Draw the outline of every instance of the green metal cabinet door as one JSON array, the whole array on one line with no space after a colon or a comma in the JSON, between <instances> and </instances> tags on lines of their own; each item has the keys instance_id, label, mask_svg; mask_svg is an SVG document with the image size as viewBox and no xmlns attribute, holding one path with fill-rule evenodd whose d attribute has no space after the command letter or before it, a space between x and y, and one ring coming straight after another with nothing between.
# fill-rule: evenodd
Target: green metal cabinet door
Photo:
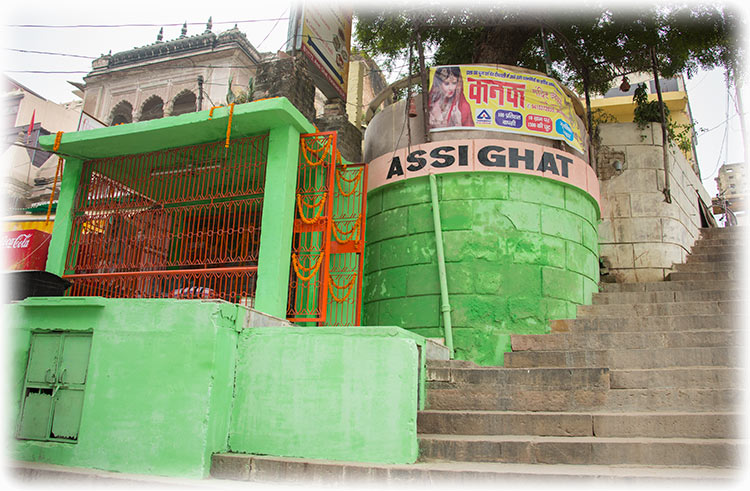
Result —
<instances>
[{"instance_id":1,"label":"green metal cabinet door","mask_svg":"<svg viewBox=\"0 0 750 491\"><path fill-rule=\"evenodd\" d=\"M33 334L32 336L28 362L26 382L33 384L52 384L56 379L56 373L57 359L60 349L60 344L61 338L60 334Z\"/></svg>"},{"instance_id":2,"label":"green metal cabinet door","mask_svg":"<svg viewBox=\"0 0 750 491\"><path fill-rule=\"evenodd\" d=\"M85 385L91 345L91 333L52 332L32 334L24 391L24 396L17 436L22 439L73 442L77 440L82 415Z\"/></svg>"}]
</instances>

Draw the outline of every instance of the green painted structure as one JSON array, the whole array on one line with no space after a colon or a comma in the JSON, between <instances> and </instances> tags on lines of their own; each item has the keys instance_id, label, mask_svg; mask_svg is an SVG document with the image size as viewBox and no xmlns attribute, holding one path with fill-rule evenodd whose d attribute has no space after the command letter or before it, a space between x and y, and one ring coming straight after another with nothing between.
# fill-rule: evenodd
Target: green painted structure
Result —
<instances>
[{"instance_id":1,"label":"green painted structure","mask_svg":"<svg viewBox=\"0 0 750 491\"><path fill-rule=\"evenodd\" d=\"M445 267L450 301L455 357L490 366L503 366L503 354L510 350L510 333L549 333L549 320L576 317L576 305L589 303L599 281L598 232L599 208L595 200L583 190L565 183L537 176L495 172L458 172L436 175L445 254ZM434 225L428 176L423 176L383 186L368 193L367 239L363 299L363 325L397 325L428 338L444 337Z\"/></svg>"},{"instance_id":2,"label":"green painted structure","mask_svg":"<svg viewBox=\"0 0 750 491\"><path fill-rule=\"evenodd\" d=\"M249 452L297 457L412 464L417 458L416 416L425 399L425 338L396 327L281 327L264 314L284 319L286 314L300 134L315 130L284 97L234 106L230 130L233 138L268 134L265 192L269 206L263 206L255 310L222 301L80 297L30 298L8 306L13 369L8 426L13 436L10 457L20 460L132 473L202 478L208 475L213 452ZM62 275L72 226L73 200L81 180L83 161L225 140L230 119L228 108L218 108L209 119L208 111L63 135L58 151L66 161L46 270ZM55 137L42 137L40 144L51 151Z\"/></svg>"},{"instance_id":3,"label":"green painted structure","mask_svg":"<svg viewBox=\"0 0 750 491\"><path fill-rule=\"evenodd\" d=\"M10 453L13 459L131 473L200 478L208 476L212 453L234 452L389 463L411 463L417 459L416 414L424 398L424 339L399 328L260 328L246 327L249 309L222 301L151 299L107 299L91 297L30 298L8 307L12 338L12 434L25 438L15 440ZM83 348L63 349L47 357L47 339L58 336L88 339ZM52 427L52 436L43 432L27 433L34 427ZM78 391L79 399L59 395ZM71 368L75 359L80 371Z\"/></svg>"},{"instance_id":4,"label":"green painted structure","mask_svg":"<svg viewBox=\"0 0 750 491\"><path fill-rule=\"evenodd\" d=\"M269 135L265 188L266 195L274 197L274 206L264 208L261 229L256 304L261 311L277 317L285 317L291 252L291 237L294 215L294 202L300 134L316 130L286 98L274 98L235 106L231 117L231 136L235 138L265 134ZM63 134L58 151L66 160L55 219L55 226L48 253L47 271L63 275L73 217L73 203L81 178L82 168L84 160L120 156L225 140L230 119L230 109L225 107L215 109L209 118L209 110L131 124ZM53 150L55 135L40 137L40 145L47 150Z\"/></svg>"}]
</instances>

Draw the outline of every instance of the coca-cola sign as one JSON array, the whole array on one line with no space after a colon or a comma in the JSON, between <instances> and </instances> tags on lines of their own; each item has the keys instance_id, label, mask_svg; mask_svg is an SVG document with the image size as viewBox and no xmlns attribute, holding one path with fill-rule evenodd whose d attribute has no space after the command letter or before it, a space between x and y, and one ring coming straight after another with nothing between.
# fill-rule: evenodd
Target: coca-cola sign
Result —
<instances>
[{"instance_id":1,"label":"coca-cola sign","mask_svg":"<svg viewBox=\"0 0 750 491\"><path fill-rule=\"evenodd\" d=\"M3 231L0 235L0 269L7 270L45 270L49 245L51 238L51 234L35 229L24 229L22 230Z\"/></svg>"},{"instance_id":2,"label":"coca-cola sign","mask_svg":"<svg viewBox=\"0 0 750 491\"><path fill-rule=\"evenodd\" d=\"M11 237L5 236L2 237L2 247L8 249L21 249L28 248L32 237L31 233L26 234L20 234L15 237Z\"/></svg>"}]
</instances>

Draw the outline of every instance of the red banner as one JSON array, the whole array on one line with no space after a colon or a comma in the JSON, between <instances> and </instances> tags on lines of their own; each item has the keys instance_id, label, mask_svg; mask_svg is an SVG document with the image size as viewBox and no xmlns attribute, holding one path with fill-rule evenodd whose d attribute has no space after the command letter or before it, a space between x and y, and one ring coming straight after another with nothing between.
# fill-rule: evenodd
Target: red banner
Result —
<instances>
[{"instance_id":1,"label":"red banner","mask_svg":"<svg viewBox=\"0 0 750 491\"><path fill-rule=\"evenodd\" d=\"M0 249L2 252L2 267L6 270L45 270L51 234L46 233L39 230L28 229L30 230L19 230L3 232L0 238Z\"/></svg>"}]
</instances>

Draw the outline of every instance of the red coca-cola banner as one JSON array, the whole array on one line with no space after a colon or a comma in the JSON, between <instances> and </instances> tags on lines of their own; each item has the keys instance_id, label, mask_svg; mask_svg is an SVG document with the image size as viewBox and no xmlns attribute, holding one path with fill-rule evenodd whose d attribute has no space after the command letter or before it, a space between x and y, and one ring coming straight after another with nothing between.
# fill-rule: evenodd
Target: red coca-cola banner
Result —
<instances>
[{"instance_id":1,"label":"red coca-cola banner","mask_svg":"<svg viewBox=\"0 0 750 491\"><path fill-rule=\"evenodd\" d=\"M0 236L0 253L2 256L2 269L9 270L44 270L46 265L47 257L51 234L43 232L39 230L29 229L31 230L19 230L3 232Z\"/></svg>"}]
</instances>

